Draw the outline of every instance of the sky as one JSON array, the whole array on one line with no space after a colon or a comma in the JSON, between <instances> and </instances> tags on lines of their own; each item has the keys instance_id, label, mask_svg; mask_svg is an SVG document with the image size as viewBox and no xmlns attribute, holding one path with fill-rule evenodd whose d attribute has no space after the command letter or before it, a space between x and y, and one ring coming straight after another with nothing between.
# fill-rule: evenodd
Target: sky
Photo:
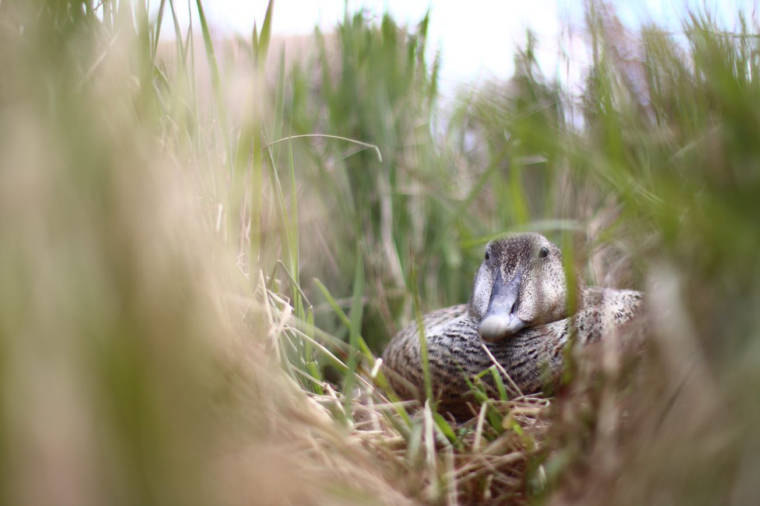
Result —
<instances>
[{"instance_id":1,"label":"sky","mask_svg":"<svg viewBox=\"0 0 760 506\"><path fill-rule=\"evenodd\" d=\"M389 12L399 24L415 26L430 8L429 51L441 53L442 63L440 76L442 89L490 78L507 78L513 73L513 49L525 43L526 29L530 28L537 36L536 56L541 69L546 75L555 76L571 86L580 79L579 69L583 67L588 57L583 49L582 34L585 1L580 0L414 0L275 0L272 29L274 36L310 34L316 26L327 33L342 19L346 6L351 13L362 9L379 19L384 12ZM706 6L728 30L736 26L736 13L739 9L750 19L758 19L758 0L612 0L623 23L633 29L651 20L667 29L676 32L680 30L680 21L688 9L699 9ZM260 27L266 10L267 0L204 0L203 5L209 22L217 33L237 33L249 37L255 20ZM188 14L181 1L175 1L180 19L187 24ZM165 26L164 34L173 34L171 27ZM564 53L569 60L559 57Z\"/></svg>"}]
</instances>

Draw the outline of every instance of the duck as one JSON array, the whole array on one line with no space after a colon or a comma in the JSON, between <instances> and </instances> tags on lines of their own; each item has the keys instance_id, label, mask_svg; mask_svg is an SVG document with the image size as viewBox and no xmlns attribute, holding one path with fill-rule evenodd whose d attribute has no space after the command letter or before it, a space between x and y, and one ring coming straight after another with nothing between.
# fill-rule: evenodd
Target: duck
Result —
<instances>
[{"instance_id":1,"label":"duck","mask_svg":"<svg viewBox=\"0 0 760 506\"><path fill-rule=\"evenodd\" d=\"M489 393L495 394L492 376L483 372L493 367L514 396L542 393L557 386L565 369L566 350L572 346L582 347L598 342L614 333L621 333L637 319L641 312L643 293L633 290L588 286L576 281L574 291L569 291L561 249L539 233L520 233L493 240L486 245L482 263L476 272L469 302L436 310L423 316L421 323L413 322L393 336L382 355L383 369L393 390L402 398L422 398L425 390L420 331L426 345L432 394L440 407L455 414L473 400L473 380L479 376L491 387Z\"/></svg>"}]
</instances>

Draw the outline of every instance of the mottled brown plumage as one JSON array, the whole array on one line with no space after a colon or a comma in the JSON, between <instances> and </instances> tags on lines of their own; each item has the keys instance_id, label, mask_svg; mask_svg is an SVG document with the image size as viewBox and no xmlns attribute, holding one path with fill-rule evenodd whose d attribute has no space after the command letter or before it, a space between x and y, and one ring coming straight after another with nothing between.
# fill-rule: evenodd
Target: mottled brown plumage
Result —
<instances>
[{"instance_id":1,"label":"mottled brown plumage","mask_svg":"<svg viewBox=\"0 0 760 506\"><path fill-rule=\"evenodd\" d=\"M492 366L495 360L508 377L503 375L505 384L524 394L538 392L557 381L563 370L564 351L574 331L575 342L582 346L599 340L633 319L639 308L642 295L637 291L590 287L580 289L579 312L568 318L565 302L567 293L560 250L539 234L522 234L488 244L486 258L476 274L471 302L434 311L425 315L422 322L426 341L434 396L441 401L442 406L453 410L471 399L470 388L465 380ZM393 387L404 397L417 397L424 391L418 325L412 323L394 336L383 354L385 369ZM481 337L483 322L489 314L507 323L486 328L488 342ZM500 308L493 308L499 296L503 299ZM515 326L520 327L514 332L508 331ZM517 326L508 322L518 319Z\"/></svg>"}]
</instances>

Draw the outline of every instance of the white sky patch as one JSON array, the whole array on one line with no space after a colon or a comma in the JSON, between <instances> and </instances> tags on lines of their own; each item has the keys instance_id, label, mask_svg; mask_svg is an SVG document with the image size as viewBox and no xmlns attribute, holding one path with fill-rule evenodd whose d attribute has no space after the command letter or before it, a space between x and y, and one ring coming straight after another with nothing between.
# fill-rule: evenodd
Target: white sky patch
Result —
<instances>
[{"instance_id":1,"label":"white sky patch","mask_svg":"<svg viewBox=\"0 0 760 506\"><path fill-rule=\"evenodd\" d=\"M437 51L441 53L441 87L445 94L460 83L476 83L488 78L505 79L512 75L514 69L513 56L516 48L525 45L527 29L531 29L537 37L536 56L539 66L546 76L558 78L572 89L578 86L588 59L583 42L584 0L468 0L352 0L275 0L272 31L275 36L301 35L311 33L317 25L324 32L330 32L343 18L346 5L350 14L363 10L379 20L384 12L389 12L400 25L414 26L431 10L428 47L430 62ZM634 28L651 21L673 32L681 31L681 22L688 9L712 12L720 25L732 29L737 26L736 12L740 10L749 20L757 19L757 2L752 0L612 0L622 23ZM237 33L249 39L255 19L260 28L267 6L267 0L205 0L203 4L209 23L217 33ZM183 31L188 26L188 2L195 13L195 1L174 0ZM173 27L167 23L161 28L164 35L173 36ZM151 0L152 13L157 11L158 0ZM193 14L196 28L198 18Z\"/></svg>"}]
</instances>

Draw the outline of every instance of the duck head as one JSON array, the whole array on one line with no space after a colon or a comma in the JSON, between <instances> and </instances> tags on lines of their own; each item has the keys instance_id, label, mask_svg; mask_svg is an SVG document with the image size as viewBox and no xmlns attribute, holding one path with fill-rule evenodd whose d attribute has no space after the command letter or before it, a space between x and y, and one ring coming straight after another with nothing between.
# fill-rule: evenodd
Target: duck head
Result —
<instances>
[{"instance_id":1,"label":"duck head","mask_svg":"<svg viewBox=\"0 0 760 506\"><path fill-rule=\"evenodd\" d=\"M476 275L470 305L470 314L478 323L479 334L483 340L493 342L509 337L524 328L561 319L567 316L567 287L561 252L558 247L540 234L530 233L516 235L490 242L486 247L483 261Z\"/></svg>"}]
</instances>

